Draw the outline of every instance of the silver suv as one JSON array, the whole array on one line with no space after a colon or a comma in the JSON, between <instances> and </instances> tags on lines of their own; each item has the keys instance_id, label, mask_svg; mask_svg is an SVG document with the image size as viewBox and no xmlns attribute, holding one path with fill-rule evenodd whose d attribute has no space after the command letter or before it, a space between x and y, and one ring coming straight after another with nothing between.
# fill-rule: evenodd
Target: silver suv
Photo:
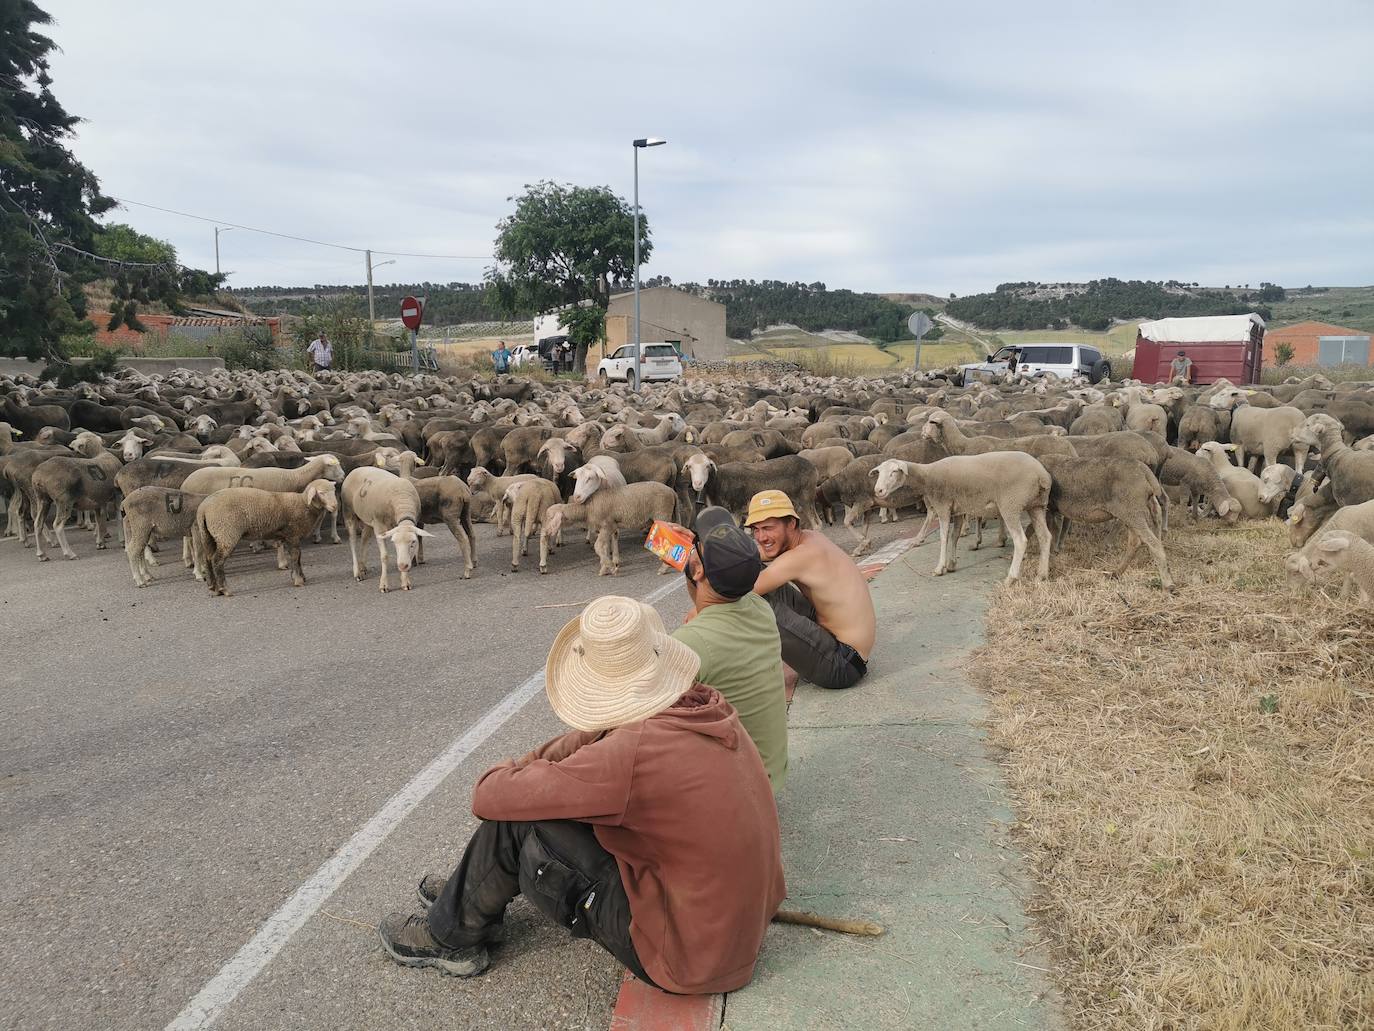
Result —
<instances>
[{"instance_id":1,"label":"silver suv","mask_svg":"<svg viewBox=\"0 0 1374 1031\"><path fill-rule=\"evenodd\" d=\"M982 362L960 366L960 380L965 385L985 376L1001 375L1013 372L1035 376L1054 376L1065 379L1078 375L1086 376L1093 384L1112 377L1111 363L1096 348L1080 344L1051 342L1006 345Z\"/></svg>"}]
</instances>

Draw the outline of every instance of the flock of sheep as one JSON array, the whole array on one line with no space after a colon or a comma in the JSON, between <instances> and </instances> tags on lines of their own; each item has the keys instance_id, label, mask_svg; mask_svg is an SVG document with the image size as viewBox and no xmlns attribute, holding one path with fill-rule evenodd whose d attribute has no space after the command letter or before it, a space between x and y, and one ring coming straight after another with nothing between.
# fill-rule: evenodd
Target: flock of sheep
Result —
<instances>
[{"instance_id":1,"label":"flock of sheep","mask_svg":"<svg viewBox=\"0 0 1374 1031\"><path fill-rule=\"evenodd\" d=\"M654 518L689 523L700 504L718 504L742 515L752 494L771 487L787 492L805 522L816 527L842 513L859 555L867 549L869 517L894 518L905 507L927 514L920 536L939 525L938 575L953 571L965 522L973 519L978 548L989 518L1014 545L1008 580L1019 578L1031 529L1037 540L1040 579L1072 524L1119 521L1127 534L1119 571L1145 546L1165 589L1172 589L1165 544L1171 506L1225 524L1285 515L1296 551L1287 559L1290 575L1310 581L1324 568L1340 568L1368 600L1374 585L1374 384L1333 384L1318 376L1269 388L1109 385L1022 377L958 387L937 372L876 379L822 379L798 372L772 374L765 383L706 378L645 388L643 394L570 382L466 381L425 375L186 371L150 378L124 369L114 377L66 391L25 377L0 377L0 498L7 510L7 533L46 561L53 546L75 559L67 533L75 523L91 526L96 549L104 549L116 511L134 585L151 584L157 544L181 541L183 562L216 594L227 594L226 563L240 542L277 546L279 566L302 586L301 544L347 532L356 579L366 578L368 548L378 549L381 591L388 591L391 557L406 591L434 528L443 523L461 550L465 579L474 572L474 521L511 533L513 571L536 537L541 573L566 527L583 527L604 575L618 573L620 533L642 534Z\"/></svg>"}]
</instances>

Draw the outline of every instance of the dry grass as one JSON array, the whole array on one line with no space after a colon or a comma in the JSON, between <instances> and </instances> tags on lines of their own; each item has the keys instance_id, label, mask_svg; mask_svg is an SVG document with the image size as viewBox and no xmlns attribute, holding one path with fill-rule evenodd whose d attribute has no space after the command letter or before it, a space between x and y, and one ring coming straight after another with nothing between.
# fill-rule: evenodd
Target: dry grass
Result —
<instances>
[{"instance_id":1,"label":"dry grass","mask_svg":"<svg viewBox=\"0 0 1374 1031\"><path fill-rule=\"evenodd\" d=\"M989 644L975 658L975 676L992 698L992 740L1003 748L1018 810L1018 832L1040 886L1033 910L1053 946L1074 1027L1086 1029L1345 1029L1374 1027L1374 625L1369 610L1323 597L1291 594L1283 578L1284 530L1273 521L1228 531L1176 524L1166 542L1179 593L1162 595L1147 564L1115 582L1100 572L1111 562L1102 533L1079 526L1051 583L999 589L989 613Z\"/></svg>"}]
</instances>

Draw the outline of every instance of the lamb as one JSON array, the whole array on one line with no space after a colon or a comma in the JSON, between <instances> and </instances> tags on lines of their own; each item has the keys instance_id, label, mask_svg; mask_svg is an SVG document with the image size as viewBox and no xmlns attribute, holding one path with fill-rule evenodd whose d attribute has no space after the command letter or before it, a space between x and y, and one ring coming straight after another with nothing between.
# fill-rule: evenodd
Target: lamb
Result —
<instances>
[{"instance_id":1,"label":"lamb","mask_svg":"<svg viewBox=\"0 0 1374 1031\"><path fill-rule=\"evenodd\" d=\"M1018 580L1027 545L1027 536L1021 524L1021 513L1029 513L1040 548L1037 578L1043 580L1048 576L1050 535L1046 519L1052 480L1044 466L1033 457L1022 452L992 452L987 454L948 457L925 466L889 458L869 473L876 479L874 494L881 501L903 486L909 486L923 497L928 511L940 521L941 551L935 574L942 575L956 568L958 539L965 517L995 512L1012 538L1014 551L1007 582Z\"/></svg>"},{"instance_id":2,"label":"lamb","mask_svg":"<svg viewBox=\"0 0 1374 1031\"><path fill-rule=\"evenodd\" d=\"M300 493L312 480L323 479L338 482L345 478L339 458L331 454L317 455L304 465L292 470L267 468L247 470L233 467L204 468L194 471L179 484L183 490L194 493L210 494L229 487L250 487L270 491Z\"/></svg>"},{"instance_id":3,"label":"lamb","mask_svg":"<svg viewBox=\"0 0 1374 1031\"><path fill-rule=\"evenodd\" d=\"M419 526L421 506L417 489L411 481L375 467L362 467L349 472L343 483L342 510L348 533L355 580L361 581L367 574L364 532L370 531L377 544L381 569L379 588L384 594L389 590L386 542L392 541L403 590L411 590L410 569L415 562L420 538L434 536Z\"/></svg>"},{"instance_id":4,"label":"lamb","mask_svg":"<svg viewBox=\"0 0 1374 1031\"><path fill-rule=\"evenodd\" d=\"M546 511L541 532L541 564L546 564L547 538L556 538L565 522L580 521L584 518L589 530L595 535L597 556L600 560L598 575L618 575L620 565L618 535L623 527L645 532L654 519L672 520L678 497L671 487L655 482L639 482L615 489L607 488L598 489L585 504L552 504ZM660 574L670 571L671 567L664 565Z\"/></svg>"},{"instance_id":5,"label":"lamb","mask_svg":"<svg viewBox=\"0 0 1374 1031\"><path fill-rule=\"evenodd\" d=\"M1347 531L1329 530L1324 532L1317 543L1313 565L1314 573L1326 568L1340 569L1346 573L1347 581L1353 581L1358 590L1360 603L1366 605L1374 600L1374 547L1363 537Z\"/></svg>"},{"instance_id":6,"label":"lamb","mask_svg":"<svg viewBox=\"0 0 1374 1031\"><path fill-rule=\"evenodd\" d=\"M505 494L512 484L542 478L535 474L529 473L501 476L495 476L484 467L476 467L468 474L467 483L475 499L485 499L495 506L496 536L501 536L507 527L508 511L504 503Z\"/></svg>"},{"instance_id":7,"label":"lamb","mask_svg":"<svg viewBox=\"0 0 1374 1031\"><path fill-rule=\"evenodd\" d=\"M1222 480L1228 493L1241 505L1242 514L1247 518L1260 519L1273 516L1278 508L1279 497L1267 504L1261 497L1264 485L1260 478L1248 470L1232 465L1226 454L1237 446L1230 444L1219 444L1215 442L1206 442L1199 447L1198 453L1210 461Z\"/></svg>"},{"instance_id":8,"label":"lamb","mask_svg":"<svg viewBox=\"0 0 1374 1031\"><path fill-rule=\"evenodd\" d=\"M178 489L145 485L124 498L120 506L126 554L136 588L147 586L153 580L149 566L158 565L149 548L154 539L171 540L181 537L183 541L183 561L188 568L194 567L197 580L204 578L204 558L194 546L194 524L199 505L207 495L189 494Z\"/></svg>"},{"instance_id":9,"label":"lamb","mask_svg":"<svg viewBox=\"0 0 1374 1031\"><path fill-rule=\"evenodd\" d=\"M1312 490L1313 480L1309 478L1303 485L1289 511L1286 521L1290 542L1296 548L1302 547L1340 507L1331 496L1329 480L1318 489Z\"/></svg>"},{"instance_id":10,"label":"lamb","mask_svg":"<svg viewBox=\"0 0 1374 1031\"><path fill-rule=\"evenodd\" d=\"M557 486L549 480L535 480L516 483L509 487L505 496L505 502L511 513L512 543L511 567L513 572L518 572L520 557L528 553L527 541L537 526L541 529L539 567L541 575L548 572L548 541L542 530L548 512L551 507L560 503L560 496Z\"/></svg>"},{"instance_id":11,"label":"lamb","mask_svg":"<svg viewBox=\"0 0 1374 1031\"><path fill-rule=\"evenodd\" d=\"M1148 549L1155 563L1163 590L1172 591L1173 586L1162 541L1166 525L1167 497L1153 472L1143 463L1132 460L1078 458L1046 455L1041 461L1053 480L1050 495L1050 513L1059 519L1054 550L1059 551L1071 522L1102 523L1116 518L1127 530L1128 542L1125 556L1113 575L1119 578L1130 565L1141 542Z\"/></svg>"},{"instance_id":12,"label":"lamb","mask_svg":"<svg viewBox=\"0 0 1374 1031\"><path fill-rule=\"evenodd\" d=\"M807 525L817 529L821 524L815 505L815 497L819 479L816 468L804 458L794 455L753 463L728 463L719 465L704 454L690 456L683 463L683 469L699 504L704 500L707 504L723 506L738 516L744 514L753 495L765 489L778 489L786 493Z\"/></svg>"},{"instance_id":13,"label":"lamb","mask_svg":"<svg viewBox=\"0 0 1374 1031\"><path fill-rule=\"evenodd\" d=\"M1355 450L1344 443L1341 424L1332 417L1318 413L1307 418L1302 426L1294 434L1294 446L1309 445L1320 449L1322 466L1332 486L1331 493L1336 502L1342 505L1355 505L1374 498L1374 453Z\"/></svg>"},{"instance_id":14,"label":"lamb","mask_svg":"<svg viewBox=\"0 0 1374 1031\"><path fill-rule=\"evenodd\" d=\"M1338 509L1306 540L1300 548L1285 557L1284 563L1290 582L1295 584L1312 581L1320 567L1317 558L1321 539L1334 532L1345 532L1374 543L1374 501Z\"/></svg>"},{"instance_id":15,"label":"lamb","mask_svg":"<svg viewBox=\"0 0 1374 1031\"><path fill-rule=\"evenodd\" d=\"M1235 525L1241 513L1241 505L1230 495L1217 471L1206 457L1189 452L1180 447L1170 447L1170 456L1160 470L1159 479L1164 486L1180 486L1184 488L1184 502L1190 512L1198 514L1204 500L1229 525Z\"/></svg>"},{"instance_id":16,"label":"lamb","mask_svg":"<svg viewBox=\"0 0 1374 1031\"><path fill-rule=\"evenodd\" d=\"M267 490L251 487L224 488L205 498L198 506L193 533L195 546L202 556L208 588L212 596L229 596L224 565L241 539L279 542L288 553L293 586L299 587L305 584L301 560L301 542L320 520L322 513L332 512L338 507L334 483L326 479L316 479L307 483L301 493Z\"/></svg>"}]
</instances>

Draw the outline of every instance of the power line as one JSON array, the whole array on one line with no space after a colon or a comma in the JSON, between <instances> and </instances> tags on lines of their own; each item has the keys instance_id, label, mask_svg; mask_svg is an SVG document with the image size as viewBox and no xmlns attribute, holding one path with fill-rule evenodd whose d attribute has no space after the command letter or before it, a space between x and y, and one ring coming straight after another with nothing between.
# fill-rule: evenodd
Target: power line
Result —
<instances>
[{"instance_id":1,"label":"power line","mask_svg":"<svg viewBox=\"0 0 1374 1031\"><path fill-rule=\"evenodd\" d=\"M118 203L132 205L235 229L361 254L365 254L368 248L333 243L245 225L118 197L113 197ZM398 252L371 249L372 253L395 257L452 260L491 260L492 255L459 255Z\"/></svg>"}]
</instances>

